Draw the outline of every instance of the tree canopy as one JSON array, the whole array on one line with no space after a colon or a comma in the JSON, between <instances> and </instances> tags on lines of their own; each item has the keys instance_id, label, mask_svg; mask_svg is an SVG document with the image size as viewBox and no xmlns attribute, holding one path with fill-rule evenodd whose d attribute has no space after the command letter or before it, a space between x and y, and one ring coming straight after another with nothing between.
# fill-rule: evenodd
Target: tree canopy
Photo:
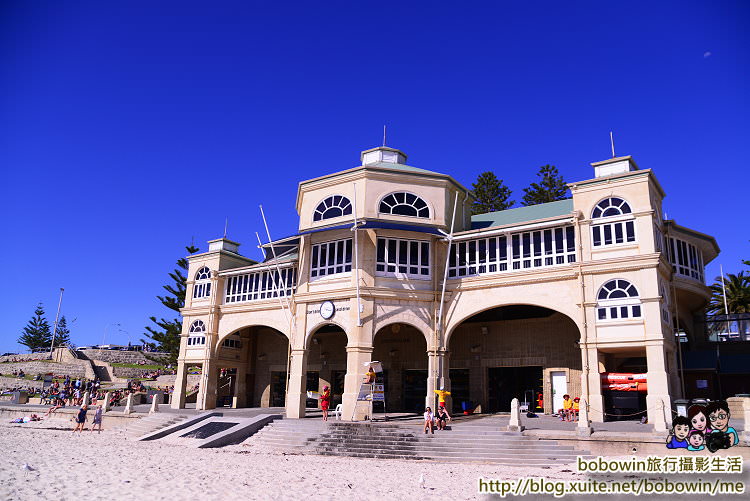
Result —
<instances>
[{"instance_id":1,"label":"tree canopy","mask_svg":"<svg viewBox=\"0 0 750 501\"><path fill-rule=\"evenodd\" d=\"M522 205L527 206L556 201L565 199L567 195L568 189L565 182L556 167L548 164L541 167L536 175L540 178L539 183L532 183L528 188L524 188L525 195L522 198Z\"/></svg>"},{"instance_id":2,"label":"tree canopy","mask_svg":"<svg viewBox=\"0 0 750 501\"><path fill-rule=\"evenodd\" d=\"M45 316L44 308L41 301L35 309L34 314L22 331L21 335L16 342L25 346L31 351L37 351L43 349L49 349L51 342L51 328Z\"/></svg>"},{"instance_id":3,"label":"tree canopy","mask_svg":"<svg viewBox=\"0 0 750 501\"><path fill-rule=\"evenodd\" d=\"M494 173L490 171L486 171L479 175L476 182L472 184L472 196L475 198L472 206L472 214L482 214L495 211L505 210L511 208L515 202L509 199L511 195L511 190L503 184L503 180L498 179Z\"/></svg>"},{"instance_id":4,"label":"tree canopy","mask_svg":"<svg viewBox=\"0 0 750 501\"><path fill-rule=\"evenodd\" d=\"M182 319L178 312L185 305L186 284L187 280L184 274L188 268L188 260L184 257L177 260L177 267L169 275L171 282L162 287L170 294L163 296L157 296L158 300L169 309L178 313L176 318L168 319L162 318L158 319L154 316L148 317L157 327L145 326L146 331L145 336L152 341L141 340L150 344L160 351L170 354L169 361L174 363L179 355L180 337L182 330ZM192 245L184 247L189 255L200 250Z\"/></svg>"},{"instance_id":5,"label":"tree canopy","mask_svg":"<svg viewBox=\"0 0 750 501\"><path fill-rule=\"evenodd\" d=\"M726 273L724 279L724 287L723 289L722 285L721 276L716 277L714 283L710 286L711 294L708 309L709 314L722 314L725 312L724 307L724 289L726 289L726 302L728 313L732 314L745 313L750 313L750 277L742 271L736 274Z\"/></svg>"}]
</instances>

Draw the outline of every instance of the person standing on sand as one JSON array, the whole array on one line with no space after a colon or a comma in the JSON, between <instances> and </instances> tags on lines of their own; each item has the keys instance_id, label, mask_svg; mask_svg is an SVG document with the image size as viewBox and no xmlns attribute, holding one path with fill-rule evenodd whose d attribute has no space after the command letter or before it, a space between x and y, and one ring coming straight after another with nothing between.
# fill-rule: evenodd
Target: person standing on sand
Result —
<instances>
[{"instance_id":1,"label":"person standing on sand","mask_svg":"<svg viewBox=\"0 0 750 501\"><path fill-rule=\"evenodd\" d=\"M83 405L80 409L76 417L76 426L73 431L73 435L77 430L80 434L83 431L86 420L86 416L88 405Z\"/></svg>"},{"instance_id":2,"label":"person standing on sand","mask_svg":"<svg viewBox=\"0 0 750 501\"><path fill-rule=\"evenodd\" d=\"M330 405L331 399L331 393L328 385L323 387L323 391L320 395L320 402L323 415L323 421L328 421L328 410Z\"/></svg>"},{"instance_id":3,"label":"person standing on sand","mask_svg":"<svg viewBox=\"0 0 750 501\"><path fill-rule=\"evenodd\" d=\"M99 405L95 413L93 420L91 431L93 433L95 427L98 425L98 430L100 434L102 430L102 414L103 410L101 405Z\"/></svg>"}]
</instances>

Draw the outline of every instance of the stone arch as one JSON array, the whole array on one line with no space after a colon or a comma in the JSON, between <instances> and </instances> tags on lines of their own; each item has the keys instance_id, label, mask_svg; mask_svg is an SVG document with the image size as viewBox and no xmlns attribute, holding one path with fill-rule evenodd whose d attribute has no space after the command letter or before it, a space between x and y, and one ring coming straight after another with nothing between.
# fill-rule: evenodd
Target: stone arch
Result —
<instances>
[{"instance_id":1,"label":"stone arch","mask_svg":"<svg viewBox=\"0 0 750 501\"><path fill-rule=\"evenodd\" d=\"M417 331L423 336L428 348L433 344L432 339L429 332L425 332L424 325L415 315L407 314L403 315L400 315L396 318L390 318L384 322L375 324L373 330L371 343L374 344L376 337L383 329L396 324L404 324L414 328Z\"/></svg>"},{"instance_id":2,"label":"stone arch","mask_svg":"<svg viewBox=\"0 0 750 501\"><path fill-rule=\"evenodd\" d=\"M347 340L347 346L351 343L351 339L349 333L346 328L342 323L332 320L321 320L308 329L305 334L304 345L304 349L309 349L310 343L316 332L327 325L333 325L340 328L346 336Z\"/></svg>"},{"instance_id":3,"label":"stone arch","mask_svg":"<svg viewBox=\"0 0 750 501\"><path fill-rule=\"evenodd\" d=\"M575 324L578 329L580 337L581 328L579 322L568 313L558 308L538 302L532 302L524 301L520 302L515 301L497 304L490 306L483 306L474 310L469 313L462 316L459 320L450 322L447 327L443 346L448 347L452 336L458 327L462 325L465 321L481 313L489 311L497 308L501 308L511 306L532 306L545 308L565 316Z\"/></svg>"},{"instance_id":4,"label":"stone arch","mask_svg":"<svg viewBox=\"0 0 750 501\"><path fill-rule=\"evenodd\" d=\"M243 329L257 327L268 327L277 331L290 340L289 330L289 326L285 315L279 310L279 315L272 315L264 316L263 320L252 321L248 321L247 315L239 313L235 314L224 314L219 324L218 335L218 343L220 343L229 336Z\"/></svg>"}]
</instances>

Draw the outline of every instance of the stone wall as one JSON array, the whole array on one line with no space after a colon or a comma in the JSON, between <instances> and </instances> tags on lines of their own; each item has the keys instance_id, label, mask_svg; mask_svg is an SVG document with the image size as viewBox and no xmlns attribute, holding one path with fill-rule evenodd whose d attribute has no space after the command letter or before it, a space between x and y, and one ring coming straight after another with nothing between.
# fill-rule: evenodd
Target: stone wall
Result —
<instances>
[{"instance_id":1,"label":"stone wall","mask_svg":"<svg viewBox=\"0 0 750 501\"><path fill-rule=\"evenodd\" d=\"M22 370L28 375L45 374L51 373L54 375L77 377L85 377L86 372L83 364L71 364L57 363L49 361L35 361L31 362L7 363L0 364L0 374L11 374L15 371Z\"/></svg>"},{"instance_id":2,"label":"stone wall","mask_svg":"<svg viewBox=\"0 0 750 501\"><path fill-rule=\"evenodd\" d=\"M137 364L143 362L147 364L157 364L159 363L149 359L142 353L138 351L125 351L109 350L87 349L88 350L77 351L77 355L93 360L99 360L111 363L124 363ZM166 358L170 354L157 352L148 352L148 356L155 358Z\"/></svg>"},{"instance_id":3,"label":"stone wall","mask_svg":"<svg viewBox=\"0 0 750 501\"><path fill-rule=\"evenodd\" d=\"M42 389L43 385L43 381L36 381L24 379L20 379L11 377L0 377L0 389L23 388L32 388L36 390Z\"/></svg>"},{"instance_id":4,"label":"stone wall","mask_svg":"<svg viewBox=\"0 0 750 501\"><path fill-rule=\"evenodd\" d=\"M5 356L0 356L0 363L11 362L22 362L27 361L46 360L51 358L50 353L48 352L41 353L16 354Z\"/></svg>"}]
</instances>

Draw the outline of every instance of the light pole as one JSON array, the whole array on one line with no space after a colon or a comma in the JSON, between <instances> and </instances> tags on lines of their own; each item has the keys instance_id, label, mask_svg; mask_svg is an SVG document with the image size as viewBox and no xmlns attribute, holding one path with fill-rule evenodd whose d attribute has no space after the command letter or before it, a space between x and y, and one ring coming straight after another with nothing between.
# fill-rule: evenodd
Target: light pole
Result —
<instances>
[{"instance_id":1,"label":"light pole","mask_svg":"<svg viewBox=\"0 0 750 501\"><path fill-rule=\"evenodd\" d=\"M119 323L109 323L105 325L102 344L103 346L105 343L107 332L107 330L110 325L114 325L118 327L119 328L121 324Z\"/></svg>"},{"instance_id":2,"label":"light pole","mask_svg":"<svg viewBox=\"0 0 750 501\"><path fill-rule=\"evenodd\" d=\"M64 288L60 288L60 293L58 306L56 315L55 320L53 326L52 338L50 350L50 356L51 358L54 347L55 336L58 323L61 306Z\"/></svg>"}]
</instances>

